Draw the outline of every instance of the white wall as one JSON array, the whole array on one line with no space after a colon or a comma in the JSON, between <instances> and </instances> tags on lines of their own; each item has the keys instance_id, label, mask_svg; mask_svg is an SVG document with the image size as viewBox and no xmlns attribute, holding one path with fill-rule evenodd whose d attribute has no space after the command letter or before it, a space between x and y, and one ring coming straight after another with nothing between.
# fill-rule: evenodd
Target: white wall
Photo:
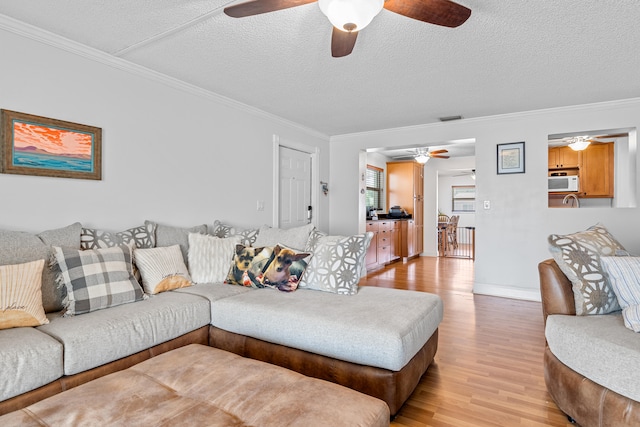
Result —
<instances>
[{"instance_id":1,"label":"white wall","mask_svg":"<svg viewBox=\"0 0 640 427\"><path fill-rule=\"evenodd\" d=\"M598 222L603 223L631 252L640 253L640 208L548 209L547 204L547 136L551 134L573 132L587 129L636 128L640 127L640 98L615 102L522 113L355 134L331 137L331 180L340 183L340 188L333 193L330 207L331 233L346 233L364 230L364 221L356 215L345 215L345 212L358 212L358 173L355 169L360 151L368 148L434 144L444 141L471 138L476 138L476 188L478 202L488 200L491 204L491 210L478 209L476 213L476 233L475 292L527 299L539 299L537 263L549 257L546 237L553 233L569 233L584 229ZM524 174L496 175L496 144L525 141L525 160L526 170ZM435 213L425 209L425 224L433 222ZM437 176L435 172L425 170L425 183ZM425 244L435 239L428 236L431 227L425 227ZM425 188L425 198L438 197Z\"/></svg>"},{"instance_id":2,"label":"white wall","mask_svg":"<svg viewBox=\"0 0 640 427\"><path fill-rule=\"evenodd\" d=\"M37 41L38 33L26 37L5 29L0 21L0 44L4 58L0 72L0 108L100 127L103 131L103 180L97 181L0 174L0 228L35 231L64 226L78 220L87 226L118 230L139 225L146 219L178 226L212 223L218 218L236 225L255 226L273 223L273 138L277 134L282 140L319 148L319 180L329 181L329 142L328 137L250 108L140 70L123 63L114 62L89 49L52 39L53 45ZM316 211L320 229L329 230L329 197L320 194ZM256 211L256 200L265 200L265 211Z\"/></svg>"}]
</instances>

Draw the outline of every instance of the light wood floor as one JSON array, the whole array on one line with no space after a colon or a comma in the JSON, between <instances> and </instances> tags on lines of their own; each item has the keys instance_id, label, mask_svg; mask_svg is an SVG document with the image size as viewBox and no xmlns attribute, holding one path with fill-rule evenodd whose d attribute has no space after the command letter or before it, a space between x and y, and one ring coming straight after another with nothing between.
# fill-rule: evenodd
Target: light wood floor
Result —
<instances>
[{"instance_id":1,"label":"light wood floor","mask_svg":"<svg viewBox=\"0 0 640 427\"><path fill-rule=\"evenodd\" d=\"M508 426L573 426L554 404L545 388L542 363L544 345L543 322L540 303L472 294L473 276L473 261L464 259L421 257L407 263L397 262L383 269L371 273L359 284L364 285L416 290L438 294L444 300L444 318L439 329L439 347L434 361L410 398L393 421L391 426L445 426L449 427Z\"/></svg>"}]
</instances>

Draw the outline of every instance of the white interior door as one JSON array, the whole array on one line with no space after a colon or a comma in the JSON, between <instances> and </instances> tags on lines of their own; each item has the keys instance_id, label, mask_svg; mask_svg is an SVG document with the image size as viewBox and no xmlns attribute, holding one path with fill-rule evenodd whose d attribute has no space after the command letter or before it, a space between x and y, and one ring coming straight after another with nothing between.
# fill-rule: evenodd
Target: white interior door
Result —
<instances>
[{"instance_id":1,"label":"white interior door","mask_svg":"<svg viewBox=\"0 0 640 427\"><path fill-rule=\"evenodd\" d=\"M312 212L310 209L312 205L311 192L312 175L311 166L311 154L283 146L279 146L279 228L289 228L304 225L310 223Z\"/></svg>"}]
</instances>

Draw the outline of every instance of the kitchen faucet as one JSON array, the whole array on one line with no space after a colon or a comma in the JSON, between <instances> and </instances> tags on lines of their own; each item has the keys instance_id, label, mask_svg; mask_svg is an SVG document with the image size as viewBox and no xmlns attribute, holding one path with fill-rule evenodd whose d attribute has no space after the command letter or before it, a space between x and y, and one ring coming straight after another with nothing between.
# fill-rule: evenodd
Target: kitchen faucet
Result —
<instances>
[{"instance_id":1,"label":"kitchen faucet","mask_svg":"<svg viewBox=\"0 0 640 427\"><path fill-rule=\"evenodd\" d=\"M568 198L573 198L575 201L575 207L578 208L580 207L579 202L579 200L575 194L571 193L569 194L567 194L563 199L562 203L564 204L568 204L569 202ZM572 205L573 207L573 202Z\"/></svg>"}]
</instances>

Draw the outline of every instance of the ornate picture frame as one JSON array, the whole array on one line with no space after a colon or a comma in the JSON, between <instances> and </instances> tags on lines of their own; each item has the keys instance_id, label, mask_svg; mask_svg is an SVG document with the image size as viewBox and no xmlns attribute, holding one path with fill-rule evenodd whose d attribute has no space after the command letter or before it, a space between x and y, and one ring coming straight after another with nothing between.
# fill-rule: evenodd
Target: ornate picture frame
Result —
<instances>
[{"instance_id":1,"label":"ornate picture frame","mask_svg":"<svg viewBox=\"0 0 640 427\"><path fill-rule=\"evenodd\" d=\"M0 113L0 173L97 180L102 179L102 132L101 128L2 109Z\"/></svg>"}]
</instances>

